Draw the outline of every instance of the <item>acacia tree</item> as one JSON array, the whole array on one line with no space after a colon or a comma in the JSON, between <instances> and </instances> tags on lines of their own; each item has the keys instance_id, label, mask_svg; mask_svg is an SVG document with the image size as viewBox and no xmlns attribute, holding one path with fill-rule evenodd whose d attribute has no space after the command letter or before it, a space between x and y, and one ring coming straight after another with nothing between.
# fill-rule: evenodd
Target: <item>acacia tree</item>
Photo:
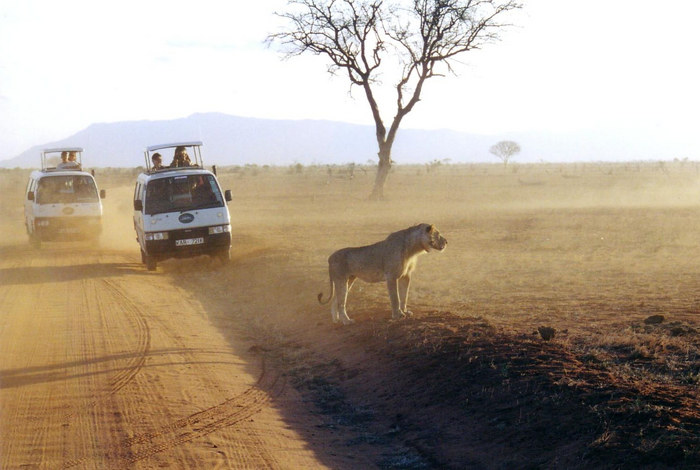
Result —
<instances>
[{"instance_id":1,"label":"acacia tree","mask_svg":"<svg viewBox=\"0 0 700 470\"><path fill-rule=\"evenodd\" d=\"M490 147L489 151L494 155L503 161L504 167L505 168L509 162L512 157L521 151L519 144L513 141L501 141L496 144Z\"/></svg>"},{"instance_id":2,"label":"acacia tree","mask_svg":"<svg viewBox=\"0 0 700 470\"><path fill-rule=\"evenodd\" d=\"M288 11L276 14L288 21L288 28L267 38L268 43L278 42L286 51L288 57L308 53L325 56L330 60L329 73L334 74L338 72L346 73L351 85L362 89L369 105L375 125L379 163L371 198L383 199L383 188L392 165L391 150L402 120L419 103L425 80L454 71L452 65L457 56L498 39L498 32L507 25L499 20L505 13L523 7L515 0L289 0ZM393 85L395 93L395 114L387 130L380 112L377 89L381 86L380 74L383 63L395 68L397 78Z\"/></svg>"}]
</instances>

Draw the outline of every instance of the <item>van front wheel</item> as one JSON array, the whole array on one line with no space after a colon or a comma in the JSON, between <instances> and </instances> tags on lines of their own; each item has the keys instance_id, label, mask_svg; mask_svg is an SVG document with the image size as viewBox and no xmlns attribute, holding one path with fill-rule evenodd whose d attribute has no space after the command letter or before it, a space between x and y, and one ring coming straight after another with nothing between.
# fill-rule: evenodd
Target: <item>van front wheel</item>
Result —
<instances>
[{"instance_id":1,"label":"van front wheel","mask_svg":"<svg viewBox=\"0 0 700 470\"><path fill-rule=\"evenodd\" d=\"M157 262L155 258L142 252L143 261L146 266L148 271L155 271L157 268Z\"/></svg>"},{"instance_id":2,"label":"van front wheel","mask_svg":"<svg viewBox=\"0 0 700 470\"><path fill-rule=\"evenodd\" d=\"M228 247L227 249L221 250L217 253L217 257L221 260L222 264L227 264L230 262L231 258L230 250Z\"/></svg>"}]
</instances>

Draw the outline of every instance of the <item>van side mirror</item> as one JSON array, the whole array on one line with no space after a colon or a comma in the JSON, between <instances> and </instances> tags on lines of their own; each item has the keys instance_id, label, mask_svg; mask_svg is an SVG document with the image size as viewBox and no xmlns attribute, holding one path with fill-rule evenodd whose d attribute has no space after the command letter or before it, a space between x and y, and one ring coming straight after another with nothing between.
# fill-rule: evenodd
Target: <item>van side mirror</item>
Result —
<instances>
[{"instance_id":1,"label":"van side mirror","mask_svg":"<svg viewBox=\"0 0 700 470\"><path fill-rule=\"evenodd\" d=\"M134 200L134 210L137 211L142 211L143 209L143 205L142 200L138 199L136 200Z\"/></svg>"},{"instance_id":2,"label":"van side mirror","mask_svg":"<svg viewBox=\"0 0 700 470\"><path fill-rule=\"evenodd\" d=\"M27 194L27 200L32 201L34 201L35 197L34 193L33 191L29 191Z\"/></svg>"},{"instance_id":3,"label":"van side mirror","mask_svg":"<svg viewBox=\"0 0 700 470\"><path fill-rule=\"evenodd\" d=\"M231 190L225 190L225 200L228 202L232 201L232 195Z\"/></svg>"},{"instance_id":4,"label":"van side mirror","mask_svg":"<svg viewBox=\"0 0 700 470\"><path fill-rule=\"evenodd\" d=\"M105 199L106 197L106 191L105 189L101 189L100 192L100 197L101 199Z\"/></svg>"}]
</instances>

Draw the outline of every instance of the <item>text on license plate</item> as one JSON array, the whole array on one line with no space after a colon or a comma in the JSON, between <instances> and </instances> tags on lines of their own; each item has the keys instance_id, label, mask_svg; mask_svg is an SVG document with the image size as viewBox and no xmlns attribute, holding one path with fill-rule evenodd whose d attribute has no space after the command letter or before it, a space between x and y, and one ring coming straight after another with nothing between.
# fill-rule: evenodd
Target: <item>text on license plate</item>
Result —
<instances>
[{"instance_id":1,"label":"text on license plate","mask_svg":"<svg viewBox=\"0 0 700 470\"><path fill-rule=\"evenodd\" d=\"M176 246L187 246L192 245L203 244L204 243L204 239L203 237L199 237L197 238L183 239L179 239L174 242L176 242Z\"/></svg>"}]
</instances>

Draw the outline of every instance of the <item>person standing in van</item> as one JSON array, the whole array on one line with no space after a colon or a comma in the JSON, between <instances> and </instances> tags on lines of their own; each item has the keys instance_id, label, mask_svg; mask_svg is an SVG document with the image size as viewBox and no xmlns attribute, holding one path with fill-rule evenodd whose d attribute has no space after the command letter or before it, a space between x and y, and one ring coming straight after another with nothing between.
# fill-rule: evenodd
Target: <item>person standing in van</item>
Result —
<instances>
[{"instance_id":1,"label":"person standing in van","mask_svg":"<svg viewBox=\"0 0 700 470\"><path fill-rule=\"evenodd\" d=\"M162 156L158 153L154 153L151 158L152 158L152 169L155 170L160 170L165 168L162 163Z\"/></svg>"},{"instance_id":2,"label":"person standing in van","mask_svg":"<svg viewBox=\"0 0 700 470\"><path fill-rule=\"evenodd\" d=\"M67 164L62 168L79 169L80 165L77 161L77 156L75 151L70 151L72 152L69 152Z\"/></svg>"},{"instance_id":3,"label":"person standing in van","mask_svg":"<svg viewBox=\"0 0 700 470\"><path fill-rule=\"evenodd\" d=\"M63 151L62 153L61 151L61 162L57 165L56 169L63 169L69 167L68 158L68 153L67 151Z\"/></svg>"},{"instance_id":4,"label":"person standing in van","mask_svg":"<svg viewBox=\"0 0 700 470\"><path fill-rule=\"evenodd\" d=\"M186 167L191 166L190 158L184 146L178 146L175 151L172 162L170 165L171 168L180 167Z\"/></svg>"}]
</instances>

